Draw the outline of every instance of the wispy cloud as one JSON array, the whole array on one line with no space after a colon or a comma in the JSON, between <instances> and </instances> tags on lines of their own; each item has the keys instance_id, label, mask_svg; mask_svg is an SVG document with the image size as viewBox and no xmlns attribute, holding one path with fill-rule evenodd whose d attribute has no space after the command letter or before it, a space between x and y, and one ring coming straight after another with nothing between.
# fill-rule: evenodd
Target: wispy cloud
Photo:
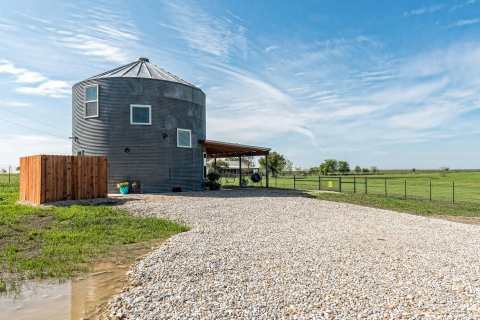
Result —
<instances>
[{"instance_id":1,"label":"wispy cloud","mask_svg":"<svg viewBox=\"0 0 480 320\"><path fill-rule=\"evenodd\" d=\"M404 16L416 16L421 15L434 13L439 11L445 8L447 6L444 4L437 4L433 5L424 7L417 8L409 11L404 12Z\"/></svg>"},{"instance_id":2,"label":"wispy cloud","mask_svg":"<svg viewBox=\"0 0 480 320\"><path fill-rule=\"evenodd\" d=\"M462 27L471 25L478 24L480 23L480 18L476 18L474 19L467 19L459 20L454 23L449 26L451 27Z\"/></svg>"},{"instance_id":3,"label":"wispy cloud","mask_svg":"<svg viewBox=\"0 0 480 320\"><path fill-rule=\"evenodd\" d=\"M12 75L15 77L15 81L19 83L35 83L40 82L46 80L46 77L37 72L36 72L23 68L16 67L13 63L7 60L0 60L0 73Z\"/></svg>"},{"instance_id":4,"label":"wispy cloud","mask_svg":"<svg viewBox=\"0 0 480 320\"><path fill-rule=\"evenodd\" d=\"M462 2L461 2L454 5L449 5L445 3L433 4L433 5L421 7L407 11L404 12L404 16L418 16L428 14L432 14L440 11L444 11L448 10L450 12L465 8L478 3L478 0L467 0Z\"/></svg>"},{"instance_id":5,"label":"wispy cloud","mask_svg":"<svg viewBox=\"0 0 480 320\"><path fill-rule=\"evenodd\" d=\"M460 113L462 113L462 106L454 105L445 103L441 104L438 104L426 106L419 109L412 110L412 111L395 115L388 119L388 123L393 127L417 130L422 130L434 128L444 123L449 120L455 118Z\"/></svg>"},{"instance_id":6,"label":"wispy cloud","mask_svg":"<svg viewBox=\"0 0 480 320\"><path fill-rule=\"evenodd\" d=\"M294 108L295 102L291 97L271 83L243 70L222 64L212 64L208 67L223 77L222 86L208 90L209 115L209 135L230 139L241 139L244 143L290 133L297 133L308 138L314 142L314 134L305 125L304 119L297 116L299 111Z\"/></svg>"},{"instance_id":7,"label":"wispy cloud","mask_svg":"<svg viewBox=\"0 0 480 320\"><path fill-rule=\"evenodd\" d=\"M69 14L49 20L23 14L23 19L25 19L25 24L33 26L34 30L41 30L40 35L45 37L44 41L57 46L59 50L69 50L68 54L73 54L116 63L124 63L129 61L134 56L133 51L137 48L142 36L130 18L116 11L121 11L120 6L108 7L98 4L91 6L87 6L76 4L72 4L69 8Z\"/></svg>"},{"instance_id":8,"label":"wispy cloud","mask_svg":"<svg viewBox=\"0 0 480 320\"><path fill-rule=\"evenodd\" d=\"M71 86L67 82L59 80L48 80L38 85L33 87L20 87L16 88L17 92L25 94L34 95L45 96L55 98L60 98L67 97L71 92Z\"/></svg>"},{"instance_id":9,"label":"wispy cloud","mask_svg":"<svg viewBox=\"0 0 480 320\"><path fill-rule=\"evenodd\" d=\"M274 45L270 46L269 46L264 49L264 51L268 53L269 52L270 52L279 48L278 46Z\"/></svg>"},{"instance_id":10,"label":"wispy cloud","mask_svg":"<svg viewBox=\"0 0 480 320\"><path fill-rule=\"evenodd\" d=\"M465 7L478 3L478 1L476 0L468 0L463 2L452 6L450 9L450 11L453 11L464 8Z\"/></svg>"},{"instance_id":11,"label":"wispy cloud","mask_svg":"<svg viewBox=\"0 0 480 320\"><path fill-rule=\"evenodd\" d=\"M160 23L163 27L177 32L181 38L187 43L190 48L206 53L226 59L236 51L244 55L247 49L247 40L246 35L247 29L239 23L235 24L230 20L223 17L215 17L205 11L196 3L190 2L187 3L183 2L171 1L167 2L168 14L166 23Z\"/></svg>"},{"instance_id":12,"label":"wispy cloud","mask_svg":"<svg viewBox=\"0 0 480 320\"><path fill-rule=\"evenodd\" d=\"M15 88L16 92L24 94L45 96L55 98L61 98L67 96L70 92L70 86L67 82L60 80L52 80L41 74L40 73L23 68L18 67L13 63L7 60L2 60L0 63L0 74L2 73L11 75L15 78L15 82L23 85L26 84L37 84L34 86L22 86Z\"/></svg>"},{"instance_id":13,"label":"wispy cloud","mask_svg":"<svg viewBox=\"0 0 480 320\"><path fill-rule=\"evenodd\" d=\"M123 49L110 43L98 39L84 34L78 34L80 35L69 36L60 38L59 40L65 47L73 49L82 54L86 56L90 56L104 59L110 61L121 63L127 62L129 60L129 56L125 53Z\"/></svg>"},{"instance_id":14,"label":"wispy cloud","mask_svg":"<svg viewBox=\"0 0 480 320\"><path fill-rule=\"evenodd\" d=\"M5 107L27 107L31 106L31 103L21 101L11 100L0 100L0 108Z\"/></svg>"}]
</instances>

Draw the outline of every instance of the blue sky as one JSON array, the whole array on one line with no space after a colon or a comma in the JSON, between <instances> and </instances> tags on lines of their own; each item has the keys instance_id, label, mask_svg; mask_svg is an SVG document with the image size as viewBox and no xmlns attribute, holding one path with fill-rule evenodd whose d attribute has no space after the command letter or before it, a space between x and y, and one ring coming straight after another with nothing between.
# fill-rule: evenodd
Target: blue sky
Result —
<instances>
[{"instance_id":1,"label":"blue sky","mask_svg":"<svg viewBox=\"0 0 480 320\"><path fill-rule=\"evenodd\" d=\"M459 0L455 1L231 1L126 1L121 3L105 1L1 1L0 6L0 155L0 167L18 163L18 156L37 153L69 153L71 129L71 85L88 77L145 56L161 67L201 87L207 95L207 136L212 139L267 146L284 154L299 167L318 165L325 158L345 159L355 165L389 168L438 168L445 165L454 168L479 168L480 104L480 0Z\"/></svg>"}]
</instances>

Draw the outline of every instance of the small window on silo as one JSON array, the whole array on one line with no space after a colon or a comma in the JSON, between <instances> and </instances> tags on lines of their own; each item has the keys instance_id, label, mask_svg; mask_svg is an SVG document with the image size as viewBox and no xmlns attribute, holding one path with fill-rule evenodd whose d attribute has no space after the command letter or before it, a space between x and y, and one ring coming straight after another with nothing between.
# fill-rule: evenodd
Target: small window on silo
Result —
<instances>
[{"instance_id":1,"label":"small window on silo","mask_svg":"<svg viewBox=\"0 0 480 320\"><path fill-rule=\"evenodd\" d=\"M151 106L149 105L145 105L134 104L130 105L130 123L133 125L151 125Z\"/></svg>"},{"instance_id":2,"label":"small window on silo","mask_svg":"<svg viewBox=\"0 0 480 320\"><path fill-rule=\"evenodd\" d=\"M90 85L85 87L85 118L99 117L98 98L98 85Z\"/></svg>"},{"instance_id":3,"label":"small window on silo","mask_svg":"<svg viewBox=\"0 0 480 320\"><path fill-rule=\"evenodd\" d=\"M191 148L191 130L187 129L183 129L177 128L177 147L187 148Z\"/></svg>"}]
</instances>

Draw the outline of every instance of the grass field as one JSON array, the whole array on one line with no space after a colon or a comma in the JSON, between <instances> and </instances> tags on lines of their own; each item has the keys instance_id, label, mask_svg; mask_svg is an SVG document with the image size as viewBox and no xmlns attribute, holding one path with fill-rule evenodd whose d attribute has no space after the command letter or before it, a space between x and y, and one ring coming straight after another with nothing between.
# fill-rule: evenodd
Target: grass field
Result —
<instances>
[{"instance_id":1,"label":"grass field","mask_svg":"<svg viewBox=\"0 0 480 320\"><path fill-rule=\"evenodd\" d=\"M341 182L341 191L345 193L353 193L379 195L395 198L421 199L445 202L465 203L469 202L474 203L480 203L480 172L427 172L423 173L390 173L379 175L357 176L344 176L340 177L322 176L309 176L290 176L270 177L270 187L304 190L318 190L320 185L320 190L340 191L340 180ZM234 184L238 184L238 179L228 178L223 178L221 183L225 185ZM254 186L264 186L264 178L260 184L255 184L249 181L249 185Z\"/></svg>"},{"instance_id":2,"label":"grass field","mask_svg":"<svg viewBox=\"0 0 480 320\"><path fill-rule=\"evenodd\" d=\"M4 182L0 184L0 291L4 291L9 286L17 280L27 278L44 278L48 277L63 278L88 270L89 263L100 257L107 257L112 254L118 253L118 249L124 245L152 240L161 240L179 232L187 231L187 227L163 219L133 217L125 212L105 205L77 205L65 207L33 207L15 204L18 197L18 184L10 186Z\"/></svg>"},{"instance_id":3,"label":"grass field","mask_svg":"<svg viewBox=\"0 0 480 320\"><path fill-rule=\"evenodd\" d=\"M354 194L331 192L312 191L308 193L318 199L330 201L350 203L365 206L415 214L425 216L441 216L451 218L455 221L480 224L480 208L478 204L474 203L451 203L414 199L410 199L390 198L379 195L359 194Z\"/></svg>"}]
</instances>

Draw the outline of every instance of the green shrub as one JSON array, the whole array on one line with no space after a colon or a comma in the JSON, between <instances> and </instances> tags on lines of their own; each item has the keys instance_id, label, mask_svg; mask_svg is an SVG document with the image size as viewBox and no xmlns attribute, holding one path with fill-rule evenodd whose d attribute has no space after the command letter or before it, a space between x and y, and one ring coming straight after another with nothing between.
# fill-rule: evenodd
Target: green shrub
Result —
<instances>
[{"instance_id":1,"label":"green shrub","mask_svg":"<svg viewBox=\"0 0 480 320\"><path fill-rule=\"evenodd\" d=\"M205 184L206 188L207 188L210 190L219 190L221 186L220 182L219 184L220 177L221 177L219 173L215 171L213 171L207 174L207 180L208 180Z\"/></svg>"}]
</instances>

